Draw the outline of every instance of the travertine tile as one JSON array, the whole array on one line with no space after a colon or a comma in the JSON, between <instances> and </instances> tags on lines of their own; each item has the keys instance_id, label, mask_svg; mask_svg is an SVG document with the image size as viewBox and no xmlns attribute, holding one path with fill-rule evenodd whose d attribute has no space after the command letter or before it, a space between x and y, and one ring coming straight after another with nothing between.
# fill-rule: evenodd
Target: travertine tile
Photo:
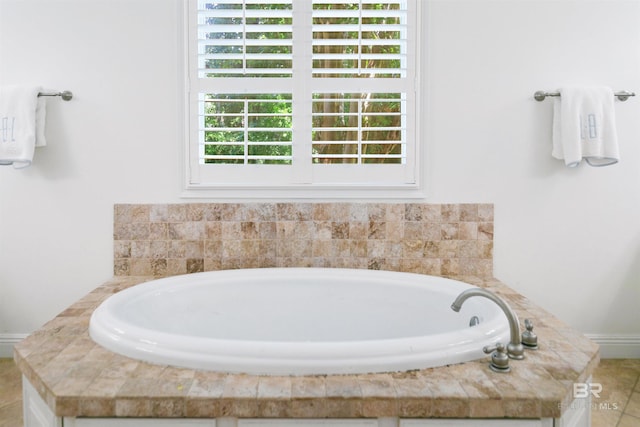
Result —
<instances>
[{"instance_id":1,"label":"travertine tile","mask_svg":"<svg viewBox=\"0 0 640 427\"><path fill-rule=\"evenodd\" d=\"M620 419L618 425L617 423L617 427L637 427L640 423L640 418L631 415L625 414L623 414Z\"/></svg>"},{"instance_id":2,"label":"travertine tile","mask_svg":"<svg viewBox=\"0 0 640 427\"><path fill-rule=\"evenodd\" d=\"M459 235L459 239L464 240L477 240L478 236L478 222L461 222L459 225L459 229L458 231Z\"/></svg>"},{"instance_id":3,"label":"travertine tile","mask_svg":"<svg viewBox=\"0 0 640 427\"><path fill-rule=\"evenodd\" d=\"M182 204L170 204L167 208L167 217L168 215L167 221L170 223L187 221L187 206Z\"/></svg>"},{"instance_id":4,"label":"travertine tile","mask_svg":"<svg viewBox=\"0 0 640 427\"><path fill-rule=\"evenodd\" d=\"M195 371L193 381L190 389L187 394L191 397L206 398L213 399L222 397L224 390L227 375L222 373L205 371Z\"/></svg>"},{"instance_id":5,"label":"travertine tile","mask_svg":"<svg viewBox=\"0 0 640 427\"><path fill-rule=\"evenodd\" d=\"M302 377L298 376L291 378L291 395L292 399L324 398L326 394L325 378L316 376L310 377Z\"/></svg>"},{"instance_id":6,"label":"travertine tile","mask_svg":"<svg viewBox=\"0 0 640 427\"><path fill-rule=\"evenodd\" d=\"M413 221L418 222L422 221L423 217L423 212L421 204L416 204L410 203L405 205L405 213L404 217L405 221Z\"/></svg>"},{"instance_id":7,"label":"travertine tile","mask_svg":"<svg viewBox=\"0 0 640 427\"><path fill-rule=\"evenodd\" d=\"M431 223L438 223L442 222L442 206L438 204L423 204L422 207L422 220Z\"/></svg>"},{"instance_id":8,"label":"travertine tile","mask_svg":"<svg viewBox=\"0 0 640 427\"><path fill-rule=\"evenodd\" d=\"M13 362L8 359L0 359L0 420L0 425L12 426L21 425L22 416L20 382L20 373ZM640 418L627 414L623 415L624 405L615 410L611 402L601 401L605 406L594 405L591 412L593 427L617 427L620 420L622 426L636 426ZM612 385L618 382L624 384L629 371L640 364L640 360L621 360L603 360L593 375L593 381L601 383L607 378ZM398 414L403 417L405 413L412 417L430 417L431 400L417 397L422 393L425 397L431 396L417 385L408 395L416 394L415 399L405 398L399 394ZM320 400L300 398L302 399L289 401L287 417L304 418L326 412ZM193 397L187 400L187 406L192 410L185 413L187 417L215 417L221 414L217 401ZM415 384L419 379L414 372L391 374L399 391L404 383L411 381ZM99 412L105 407L111 407L109 403L104 405L98 401L83 399L75 406L84 410ZM315 390L323 384L323 377L293 377L291 382L299 381L303 382L312 381L307 390ZM470 400L470 415L481 417L483 408L489 413L496 414L492 410L495 402L486 399L483 405L478 405L480 412L474 415L474 400ZM219 377L225 375L200 371L196 375L213 375ZM68 405L61 403L60 408L73 409L74 404ZM623 375L617 382L616 377L619 373ZM133 413L143 413L146 411L129 411ZM9 376L5 375L8 370L12 372ZM9 364L12 368L4 369ZM124 406L120 400L119 407ZM117 360L114 364L121 363Z\"/></svg>"},{"instance_id":9,"label":"travertine tile","mask_svg":"<svg viewBox=\"0 0 640 427\"><path fill-rule=\"evenodd\" d=\"M633 392L624 410L624 411L630 415L640 418L640 392Z\"/></svg>"},{"instance_id":10,"label":"travertine tile","mask_svg":"<svg viewBox=\"0 0 640 427\"><path fill-rule=\"evenodd\" d=\"M258 401L254 398L222 398L215 403L218 408L218 413L214 416L231 416L241 418L247 418L260 417L260 410Z\"/></svg>"},{"instance_id":11,"label":"travertine tile","mask_svg":"<svg viewBox=\"0 0 640 427\"><path fill-rule=\"evenodd\" d=\"M494 227L493 223L484 222L480 222L477 226L477 236L479 240L493 240L494 231Z\"/></svg>"},{"instance_id":12,"label":"travertine tile","mask_svg":"<svg viewBox=\"0 0 640 427\"><path fill-rule=\"evenodd\" d=\"M512 418L520 418L525 417L538 418L542 416L548 417L552 417L557 414L542 414L542 406L540 401L527 398L522 398L514 397L512 398L503 398L504 412L505 417Z\"/></svg>"},{"instance_id":13,"label":"travertine tile","mask_svg":"<svg viewBox=\"0 0 640 427\"><path fill-rule=\"evenodd\" d=\"M362 375L358 376L358 383L363 397L366 398L374 397L381 398L396 398L396 391L393 378L390 374L370 374L368 375Z\"/></svg>"},{"instance_id":14,"label":"travertine tile","mask_svg":"<svg viewBox=\"0 0 640 427\"><path fill-rule=\"evenodd\" d=\"M290 399L292 395L292 385L290 377L260 377L258 382L257 393L258 398L265 397L279 399Z\"/></svg>"},{"instance_id":15,"label":"travertine tile","mask_svg":"<svg viewBox=\"0 0 640 427\"><path fill-rule=\"evenodd\" d=\"M475 398L471 397L469 400L469 418L501 418L506 417L505 403L502 398Z\"/></svg>"},{"instance_id":16,"label":"travertine tile","mask_svg":"<svg viewBox=\"0 0 640 427\"><path fill-rule=\"evenodd\" d=\"M153 417L153 402L151 399L139 398L116 398L115 403L115 417Z\"/></svg>"},{"instance_id":17,"label":"travertine tile","mask_svg":"<svg viewBox=\"0 0 640 427\"><path fill-rule=\"evenodd\" d=\"M148 275L157 277L227 268L316 266L340 268L401 269L405 258L415 260L406 263L408 271L429 274L472 274L490 278L492 272L493 206L488 204L355 203L198 203L194 204L120 205L114 206L114 275ZM366 244L374 240L380 245Z\"/></svg>"},{"instance_id":18,"label":"travertine tile","mask_svg":"<svg viewBox=\"0 0 640 427\"><path fill-rule=\"evenodd\" d=\"M246 399L248 398L255 399L257 396L259 378L254 376L242 375L229 375L226 380L223 391L223 397L227 399Z\"/></svg>"},{"instance_id":19,"label":"travertine tile","mask_svg":"<svg viewBox=\"0 0 640 427\"><path fill-rule=\"evenodd\" d=\"M489 221L493 222L494 220L494 205L492 204L479 204L478 207L478 219L481 221L489 222Z\"/></svg>"},{"instance_id":20,"label":"travertine tile","mask_svg":"<svg viewBox=\"0 0 640 427\"><path fill-rule=\"evenodd\" d=\"M127 378L118 390L116 394L116 399L129 398L143 398L149 394L152 389L154 393L160 388L160 381L156 378L137 377L132 375L128 378Z\"/></svg>"},{"instance_id":21,"label":"travertine tile","mask_svg":"<svg viewBox=\"0 0 640 427\"><path fill-rule=\"evenodd\" d=\"M105 413L115 413L115 401L112 396L103 398L94 398L84 399L80 400L79 405L79 412L89 417L94 416L99 416Z\"/></svg>"},{"instance_id":22,"label":"travertine tile","mask_svg":"<svg viewBox=\"0 0 640 427\"><path fill-rule=\"evenodd\" d=\"M622 415L622 411L612 410L601 410L594 408L591 412L591 421L593 427L619 427L618 423Z\"/></svg>"},{"instance_id":23,"label":"travertine tile","mask_svg":"<svg viewBox=\"0 0 640 427\"><path fill-rule=\"evenodd\" d=\"M262 399L257 402L257 412L260 418L287 418L289 413L289 400L277 399Z\"/></svg>"},{"instance_id":24,"label":"travertine tile","mask_svg":"<svg viewBox=\"0 0 640 427\"><path fill-rule=\"evenodd\" d=\"M460 219L460 205L456 204L443 204L441 207L441 214L442 222L449 223L458 222Z\"/></svg>"},{"instance_id":25,"label":"travertine tile","mask_svg":"<svg viewBox=\"0 0 640 427\"><path fill-rule=\"evenodd\" d=\"M585 380L597 364L597 349L560 322L496 280L470 277L463 278L470 283L490 288L506 298L515 309L536 317L541 344L541 350L528 352L525 360L513 363L513 371L507 375L493 373L487 368L487 360L419 371L374 375L341 375L298 377L257 377L246 375L230 375L148 364L110 353L93 343L86 333L91 309L114 292L148 279L143 277L120 277L106 283L16 346L16 361L27 377L59 414L102 416L244 416L248 417L267 416L325 417L329 414L340 417L385 416L421 417L442 416L452 417L557 416L560 407L571 395L573 382ZM443 270L451 269L452 261L438 258L392 259L366 257L380 254L376 239L364 240L365 258L355 258L354 264L373 267L372 260L389 269L422 271L442 265ZM640 374L640 365L628 363L628 379L623 375L618 385L631 393ZM305 257L297 258L292 255L286 262L305 263ZM227 214L243 217L247 214L235 209ZM353 247L349 239L338 239L346 242L345 248L351 251ZM385 242L384 249L403 247ZM247 259L237 258L238 265L247 265ZM185 210L183 215L201 215L197 209L190 214ZM610 384L602 380L606 391ZM345 259L335 258L336 265ZM203 218L209 214L202 209Z\"/></svg>"},{"instance_id":26,"label":"travertine tile","mask_svg":"<svg viewBox=\"0 0 640 427\"><path fill-rule=\"evenodd\" d=\"M362 400L361 406L362 416L366 418L373 418L384 417L388 414L398 412L398 402L394 399L371 397Z\"/></svg>"},{"instance_id":27,"label":"travertine tile","mask_svg":"<svg viewBox=\"0 0 640 427\"><path fill-rule=\"evenodd\" d=\"M214 418L225 415L221 408L221 403L219 399L213 400L208 397L191 397L185 401L185 416L188 418Z\"/></svg>"},{"instance_id":28,"label":"travertine tile","mask_svg":"<svg viewBox=\"0 0 640 427\"><path fill-rule=\"evenodd\" d=\"M433 411L433 399L409 398L405 398L397 402L397 413L400 418L428 418L432 417Z\"/></svg>"},{"instance_id":29,"label":"travertine tile","mask_svg":"<svg viewBox=\"0 0 640 427\"><path fill-rule=\"evenodd\" d=\"M349 399L334 397L328 397L323 400L323 405L322 407L327 414L332 414L332 417L341 418L363 418L364 416L362 405L362 400L356 399Z\"/></svg>"},{"instance_id":30,"label":"travertine tile","mask_svg":"<svg viewBox=\"0 0 640 427\"><path fill-rule=\"evenodd\" d=\"M154 400L151 407L152 413L152 417L157 418L182 418L186 416L185 400L181 398L166 397L168 398L158 398Z\"/></svg>"},{"instance_id":31,"label":"travertine tile","mask_svg":"<svg viewBox=\"0 0 640 427\"><path fill-rule=\"evenodd\" d=\"M87 388L83 391L82 395L87 396L113 399L126 381L125 377L117 378L112 378L99 376L89 384Z\"/></svg>"},{"instance_id":32,"label":"travertine tile","mask_svg":"<svg viewBox=\"0 0 640 427\"><path fill-rule=\"evenodd\" d=\"M459 380L460 385L467 396L474 401L497 400L501 399L501 394L495 384L490 379L488 373L485 369L470 370L463 365L453 366L454 371L459 371L459 374L454 374Z\"/></svg>"},{"instance_id":33,"label":"travertine tile","mask_svg":"<svg viewBox=\"0 0 640 427\"><path fill-rule=\"evenodd\" d=\"M461 204L459 208L460 212L460 221L467 222L473 222L478 221L479 217L479 212L478 214L479 209L477 204Z\"/></svg>"},{"instance_id":34,"label":"travertine tile","mask_svg":"<svg viewBox=\"0 0 640 427\"><path fill-rule=\"evenodd\" d=\"M433 399L431 415L434 417L459 418L468 418L470 415L470 403L469 399L452 397L440 398L437 397Z\"/></svg>"},{"instance_id":35,"label":"travertine tile","mask_svg":"<svg viewBox=\"0 0 640 427\"><path fill-rule=\"evenodd\" d=\"M354 398L362 398L362 392L356 375L345 375L343 376L329 376L325 379L326 395L327 397Z\"/></svg>"},{"instance_id":36,"label":"travertine tile","mask_svg":"<svg viewBox=\"0 0 640 427\"><path fill-rule=\"evenodd\" d=\"M322 413L328 413L325 407L324 399L314 399L294 398L288 402L287 407L286 418L313 418L315 414Z\"/></svg>"}]
</instances>

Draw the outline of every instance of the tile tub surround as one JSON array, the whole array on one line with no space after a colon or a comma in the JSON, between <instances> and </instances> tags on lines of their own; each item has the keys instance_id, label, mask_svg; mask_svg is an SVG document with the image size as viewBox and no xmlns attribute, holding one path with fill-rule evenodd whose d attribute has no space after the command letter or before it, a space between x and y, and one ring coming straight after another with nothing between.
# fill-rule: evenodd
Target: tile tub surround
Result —
<instances>
[{"instance_id":1,"label":"tile tub surround","mask_svg":"<svg viewBox=\"0 0 640 427\"><path fill-rule=\"evenodd\" d=\"M466 275L490 279L493 272L493 230L494 210L491 204L353 203L195 203L189 204L121 204L114 207L114 276L149 276L160 277L211 270L264 267L331 267L381 269L444 276Z\"/></svg>"},{"instance_id":2,"label":"tile tub surround","mask_svg":"<svg viewBox=\"0 0 640 427\"><path fill-rule=\"evenodd\" d=\"M488 358L474 362L400 373L288 377L272 377L210 372L150 364L111 353L93 342L88 335L89 318L96 306L113 293L152 278L148 277L120 276L100 286L15 346L14 359L20 370L56 415L72 417L167 417L210 418L221 417L354 418L387 417L426 418L432 417L479 418L534 418L559 417L572 400L573 383L587 381L599 361L598 346L497 280L483 278L457 277L463 281L492 290L505 298L522 320L533 317L541 346L540 350L526 352L525 360L511 362L512 372L508 374L493 373L488 367Z\"/></svg>"}]
</instances>

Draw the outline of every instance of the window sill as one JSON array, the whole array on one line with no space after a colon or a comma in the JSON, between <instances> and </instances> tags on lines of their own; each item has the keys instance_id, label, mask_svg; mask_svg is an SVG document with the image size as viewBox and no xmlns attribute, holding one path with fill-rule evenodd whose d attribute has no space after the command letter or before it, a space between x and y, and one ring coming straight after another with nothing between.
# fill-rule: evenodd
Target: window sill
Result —
<instances>
[{"instance_id":1,"label":"window sill","mask_svg":"<svg viewBox=\"0 0 640 427\"><path fill-rule=\"evenodd\" d=\"M229 185L219 186L196 184L188 184L179 197L186 199L256 199L316 199L320 200L335 199L373 199L377 200L394 199L424 199L426 195L424 189L414 184L409 185L369 186L341 185L313 185L267 186Z\"/></svg>"}]
</instances>

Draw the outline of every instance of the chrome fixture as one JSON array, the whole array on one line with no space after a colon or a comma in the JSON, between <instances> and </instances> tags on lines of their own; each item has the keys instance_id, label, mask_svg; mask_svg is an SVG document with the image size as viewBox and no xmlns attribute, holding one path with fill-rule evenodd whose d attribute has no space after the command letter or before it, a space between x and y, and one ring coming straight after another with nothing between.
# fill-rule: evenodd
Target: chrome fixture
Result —
<instances>
[{"instance_id":1,"label":"chrome fixture","mask_svg":"<svg viewBox=\"0 0 640 427\"><path fill-rule=\"evenodd\" d=\"M491 358L490 369L494 371L494 372L503 373L509 372L511 369L509 365L509 358L505 350L505 345L499 342L492 347L486 345L483 349L484 353L489 354L491 353Z\"/></svg>"},{"instance_id":2,"label":"chrome fixture","mask_svg":"<svg viewBox=\"0 0 640 427\"><path fill-rule=\"evenodd\" d=\"M533 331L533 322L529 319L525 319L524 323L526 330L522 334L522 339L521 341L525 348L534 350L538 348L537 339L537 335Z\"/></svg>"},{"instance_id":3,"label":"chrome fixture","mask_svg":"<svg viewBox=\"0 0 640 427\"><path fill-rule=\"evenodd\" d=\"M480 322L480 320L478 316L472 316L469 321L469 327L472 327L478 325Z\"/></svg>"},{"instance_id":4,"label":"chrome fixture","mask_svg":"<svg viewBox=\"0 0 640 427\"><path fill-rule=\"evenodd\" d=\"M562 95L558 92L554 92L536 91L534 94L534 99L538 101L543 101L547 97L559 97ZM636 96L635 92L630 92L625 90L617 92L613 94L621 101L626 101L630 97Z\"/></svg>"},{"instance_id":5,"label":"chrome fixture","mask_svg":"<svg viewBox=\"0 0 640 427\"><path fill-rule=\"evenodd\" d=\"M473 296L481 296L489 299L498 305L505 314L509 322L510 334L510 341L507 347L507 353L509 358L519 360L524 358L524 348L521 342L520 330L518 317L515 313L502 298L487 290L479 288L471 288L464 291L457 296L451 307L455 312L459 312L464 302L469 298Z\"/></svg>"},{"instance_id":6,"label":"chrome fixture","mask_svg":"<svg viewBox=\"0 0 640 427\"><path fill-rule=\"evenodd\" d=\"M48 97L59 96L64 100L67 101L71 100L73 98L73 94L71 91L65 90L66 91L51 93L42 92L38 93L38 97L44 96Z\"/></svg>"}]
</instances>

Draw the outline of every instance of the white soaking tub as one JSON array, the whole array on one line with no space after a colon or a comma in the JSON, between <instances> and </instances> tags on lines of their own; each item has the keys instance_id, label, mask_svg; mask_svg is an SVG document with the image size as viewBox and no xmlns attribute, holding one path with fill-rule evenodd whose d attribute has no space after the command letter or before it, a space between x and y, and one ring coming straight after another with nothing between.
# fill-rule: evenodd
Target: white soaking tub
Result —
<instances>
[{"instance_id":1,"label":"white soaking tub","mask_svg":"<svg viewBox=\"0 0 640 427\"><path fill-rule=\"evenodd\" d=\"M284 268L215 271L158 279L126 289L108 298L92 314L89 332L93 340L112 351L139 360L188 368L260 375L302 375L375 373L412 370L463 362L485 357L481 347L500 341L507 344L509 337L508 321L497 305L485 298L471 298L457 314L450 307L456 296L472 285L444 278L408 273L351 269Z\"/></svg>"}]
</instances>

